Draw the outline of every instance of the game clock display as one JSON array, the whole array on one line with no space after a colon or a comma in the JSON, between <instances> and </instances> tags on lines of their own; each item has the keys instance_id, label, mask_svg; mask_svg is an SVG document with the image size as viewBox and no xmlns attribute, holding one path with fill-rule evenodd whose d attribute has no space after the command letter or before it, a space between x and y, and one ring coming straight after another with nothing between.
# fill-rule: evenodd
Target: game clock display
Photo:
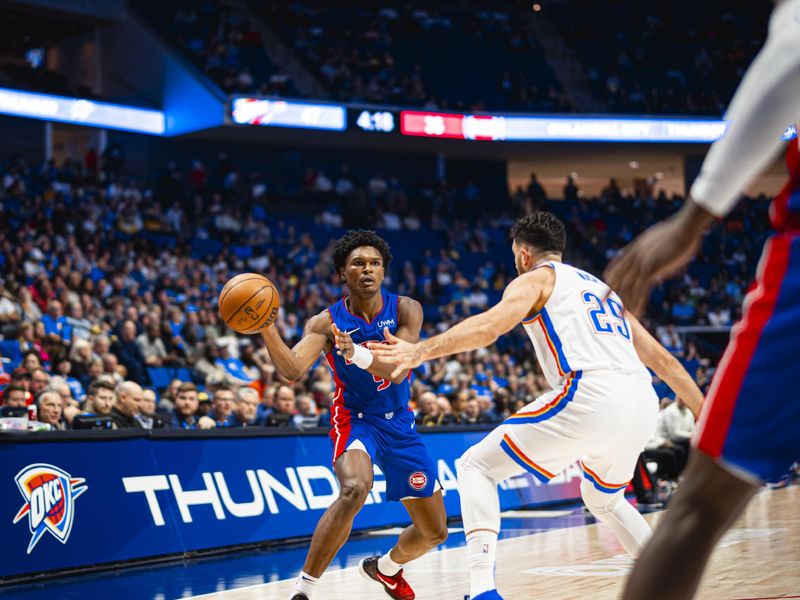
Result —
<instances>
[{"instance_id":1,"label":"game clock display","mask_svg":"<svg viewBox=\"0 0 800 600\"><path fill-rule=\"evenodd\" d=\"M399 112L386 110L372 110L364 108L348 108L348 128L351 130L382 133L399 133Z\"/></svg>"}]
</instances>

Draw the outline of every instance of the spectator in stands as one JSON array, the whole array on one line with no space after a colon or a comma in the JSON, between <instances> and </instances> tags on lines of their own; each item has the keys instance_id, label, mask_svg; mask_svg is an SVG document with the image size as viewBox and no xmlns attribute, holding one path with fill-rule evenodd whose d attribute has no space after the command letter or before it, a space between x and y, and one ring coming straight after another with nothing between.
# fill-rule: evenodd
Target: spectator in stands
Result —
<instances>
[{"instance_id":1,"label":"spectator in stands","mask_svg":"<svg viewBox=\"0 0 800 600\"><path fill-rule=\"evenodd\" d=\"M189 382L184 382L177 388L170 427L177 429L196 429L197 425L196 415L199 405L197 386L193 383Z\"/></svg>"},{"instance_id":2,"label":"spectator in stands","mask_svg":"<svg viewBox=\"0 0 800 600\"><path fill-rule=\"evenodd\" d=\"M463 403L463 409L461 413L461 417L460 422L464 424L478 424L481 422L480 415L480 406L477 398L471 398Z\"/></svg>"},{"instance_id":3,"label":"spectator in stands","mask_svg":"<svg viewBox=\"0 0 800 600\"><path fill-rule=\"evenodd\" d=\"M69 340L74 343L77 340L89 340L91 337L91 331L92 323L83 315L83 309L80 302L71 302L68 307L68 314L66 318L66 326L69 332Z\"/></svg>"},{"instance_id":4,"label":"spectator in stands","mask_svg":"<svg viewBox=\"0 0 800 600\"><path fill-rule=\"evenodd\" d=\"M110 416L117 401L115 384L110 380L104 378L93 382L89 389L85 406L85 410L96 415L106 416Z\"/></svg>"},{"instance_id":5,"label":"spectator in stands","mask_svg":"<svg viewBox=\"0 0 800 600\"><path fill-rule=\"evenodd\" d=\"M657 429L652 438L647 444L644 451L645 459L655 461L657 465L657 477L670 482L676 482L682 471L683 467L686 463L686 455L685 450L681 447L676 445L668 439L661 437L660 433Z\"/></svg>"},{"instance_id":6,"label":"spectator in stands","mask_svg":"<svg viewBox=\"0 0 800 600\"><path fill-rule=\"evenodd\" d=\"M297 411L293 418L294 426L300 429L305 429L316 428L319 424L319 417L317 408L311 395L303 393L297 396L296 405Z\"/></svg>"},{"instance_id":7,"label":"spectator in stands","mask_svg":"<svg viewBox=\"0 0 800 600\"><path fill-rule=\"evenodd\" d=\"M47 313L42 316L41 320L44 325L46 335L48 340L58 343L62 342L65 336L67 323L66 318L63 314L63 308L61 304L58 300L50 300L47 305Z\"/></svg>"},{"instance_id":8,"label":"spectator in stands","mask_svg":"<svg viewBox=\"0 0 800 600\"><path fill-rule=\"evenodd\" d=\"M134 322L130 320L125 320L121 326L119 339L112 346L112 351L122 365L126 367L128 380L136 381L149 381L146 371L146 366L144 358L136 342L136 326Z\"/></svg>"},{"instance_id":9,"label":"spectator in stands","mask_svg":"<svg viewBox=\"0 0 800 600\"><path fill-rule=\"evenodd\" d=\"M210 414L200 418L197 425L201 429L210 429L216 427L224 427L228 426L228 420L233 412L236 401L237 392L234 389L226 384L223 383L216 386L213 392L212 406L212 410Z\"/></svg>"},{"instance_id":10,"label":"spectator in stands","mask_svg":"<svg viewBox=\"0 0 800 600\"><path fill-rule=\"evenodd\" d=\"M275 395L278 387L277 385L272 385L264 389L263 393L262 393L257 413L257 419L261 424L265 423L268 415L273 411Z\"/></svg>"},{"instance_id":11,"label":"spectator in stands","mask_svg":"<svg viewBox=\"0 0 800 600\"><path fill-rule=\"evenodd\" d=\"M694 417L691 412L679 396L670 404L661 412L659 422L659 432L665 438L679 444L687 444L692 435L694 427Z\"/></svg>"},{"instance_id":12,"label":"spectator in stands","mask_svg":"<svg viewBox=\"0 0 800 600\"><path fill-rule=\"evenodd\" d=\"M114 429L139 428L143 427L136 417L139 413L139 405L141 402L143 391L141 386L133 381L124 381L117 386L117 401L110 414L113 424Z\"/></svg>"},{"instance_id":13,"label":"spectator in stands","mask_svg":"<svg viewBox=\"0 0 800 600\"><path fill-rule=\"evenodd\" d=\"M252 388L246 387L240 387L236 395L235 406L228 418L225 426L230 427L243 427L252 426L257 424L256 417L258 404L259 404L257 391Z\"/></svg>"},{"instance_id":14,"label":"spectator in stands","mask_svg":"<svg viewBox=\"0 0 800 600\"><path fill-rule=\"evenodd\" d=\"M254 379L251 375L247 373L244 363L238 358L232 357L230 353L230 341L222 338L217 340L218 356L215 362L216 365L225 371L228 376L241 385L245 385L251 383Z\"/></svg>"},{"instance_id":15,"label":"spectator in stands","mask_svg":"<svg viewBox=\"0 0 800 600\"><path fill-rule=\"evenodd\" d=\"M28 393L23 386L17 383L12 383L7 386L3 392L2 403L3 406L24 408L27 404Z\"/></svg>"},{"instance_id":16,"label":"spectator in stands","mask_svg":"<svg viewBox=\"0 0 800 600\"><path fill-rule=\"evenodd\" d=\"M293 427L294 425L292 418L296 400L294 389L288 385L282 384L277 387L272 411L265 418L264 425L270 427L284 427L286 426Z\"/></svg>"},{"instance_id":17,"label":"spectator in stands","mask_svg":"<svg viewBox=\"0 0 800 600\"><path fill-rule=\"evenodd\" d=\"M119 370L125 370L125 367L120 367L118 359L116 355L110 352L108 352L102 355L103 369L103 375L109 377L117 384L122 383L125 379Z\"/></svg>"},{"instance_id":18,"label":"spectator in stands","mask_svg":"<svg viewBox=\"0 0 800 600\"><path fill-rule=\"evenodd\" d=\"M63 407L61 398L57 392L53 391L43 391L37 398L38 421L50 425L52 429L62 431L66 429L66 425L63 419Z\"/></svg>"},{"instance_id":19,"label":"spectator in stands","mask_svg":"<svg viewBox=\"0 0 800 600\"><path fill-rule=\"evenodd\" d=\"M5 281L0 277L0 332L6 335L12 331L14 326L22 319L22 312L20 304L12 292L7 289Z\"/></svg>"},{"instance_id":20,"label":"spectator in stands","mask_svg":"<svg viewBox=\"0 0 800 600\"><path fill-rule=\"evenodd\" d=\"M159 367L163 365L167 357L167 352L163 341L161 338L161 331L158 322L150 322L147 326L145 332L139 335L136 339L136 343L147 366L155 367Z\"/></svg>"},{"instance_id":21,"label":"spectator in stands","mask_svg":"<svg viewBox=\"0 0 800 600\"><path fill-rule=\"evenodd\" d=\"M148 429L158 429L167 427L161 415L156 412L156 394L154 390L145 387L142 394L141 401L138 403L139 411L135 418L139 421L143 428Z\"/></svg>"},{"instance_id":22,"label":"spectator in stands","mask_svg":"<svg viewBox=\"0 0 800 600\"><path fill-rule=\"evenodd\" d=\"M25 369L30 373L32 373L36 370L42 368L42 363L39 352L33 349L25 352L22 361L21 366Z\"/></svg>"},{"instance_id":23,"label":"spectator in stands","mask_svg":"<svg viewBox=\"0 0 800 600\"><path fill-rule=\"evenodd\" d=\"M50 375L42 368L36 368L30 375L30 392L34 397L46 389L50 382Z\"/></svg>"},{"instance_id":24,"label":"spectator in stands","mask_svg":"<svg viewBox=\"0 0 800 600\"><path fill-rule=\"evenodd\" d=\"M79 380L72 375L72 362L63 354L57 361L55 367L55 375L63 379L69 387L71 397L77 400L82 400L85 395L85 391Z\"/></svg>"},{"instance_id":25,"label":"spectator in stands","mask_svg":"<svg viewBox=\"0 0 800 600\"><path fill-rule=\"evenodd\" d=\"M441 416L442 416L440 408L437 403L437 398L435 393L431 391L425 391L419 398L417 404L418 408L415 417L415 424L422 426L427 426L438 425Z\"/></svg>"},{"instance_id":26,"label":"spectator in stands","mask_svg":"<svg viewBox=\"0 0 800 600\"><path fill-rule=\"evenodd\" d=\"M547 199L547 194L543 187L538 180L536 173L531 173L529 182L526 190L528 198L533 202L533 208L540 209Z\"/></svg>"}]
</instances>

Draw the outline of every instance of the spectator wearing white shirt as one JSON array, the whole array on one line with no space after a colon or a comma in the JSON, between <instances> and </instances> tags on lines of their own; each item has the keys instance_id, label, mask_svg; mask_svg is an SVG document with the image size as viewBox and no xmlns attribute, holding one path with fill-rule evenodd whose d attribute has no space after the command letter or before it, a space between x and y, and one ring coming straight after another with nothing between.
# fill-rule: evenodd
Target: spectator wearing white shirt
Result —
<instances>
[{"instance_id":1,"label":"spectator wearing white shirt","mask_svg":"<svg viewBox=\"0 0 800 600\"><path fill-rule=\"evenodd\" d=\"M694 416L679 396L674 402L669 405L660 413L657 430L659 436L669 440L675 443L680 443L687 442L693 433L694 425Z\"/></svg>"}]
</instances>

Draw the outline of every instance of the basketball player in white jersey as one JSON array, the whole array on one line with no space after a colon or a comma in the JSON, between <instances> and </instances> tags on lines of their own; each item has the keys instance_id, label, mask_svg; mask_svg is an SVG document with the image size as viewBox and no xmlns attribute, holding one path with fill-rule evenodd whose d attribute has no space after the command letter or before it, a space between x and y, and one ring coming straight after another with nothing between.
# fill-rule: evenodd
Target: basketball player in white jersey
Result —
<instances>
[{"instance_id":1,"label":"basketball player in white jersey","mask_svg":"<svg viewBox=\"0 0 800 600\"><path fill-rule=\"evenodd\" d=\"M566 240L564 224L550 213L537 212L519 220L512 229L515 263L519 276L508 285L500 302L486 312L466 319L442 334L412 345L384 332L390 344L373 344L370 349L377 358L397 365L398 372L420 365L423 361L487 346L522 321L532 342L545 377L553 388L513 415L461 457L457 463L462 512L470 562L470 591L472 600L495 600L501 597L495 589L494 565L500 518L497 483L526 471L544 483L578 459L585 475L580 487L583 500L595 517L613 530L625 550L636 557L651 534L649 526L637 510L624 500L624 491L632 477L638 456L655 430L659 404L646 364L679 395L696 415L702 403L702 394L684 368L623 307L618 297L594 276L561 262Z\"/></svg>"},{"instance_id":2,"label":"basketball player in white jersey","mask_svg":"<svg viewBox=\"0 0 800 600\"><path fill-rule=\"evenodd\" d=\"M770 206L770 220L774 233L764 245L754 287L744 300L741 320L733 327L729 344L719 364L692 443L694 447L680 490L632 573L623 596L625 600L687 600L694 597L713 547L744 509L763 481L779 479L800 456L800 397L798 393L800 329L800 142L796 136L785 148L789 179ZM800 116L800 0L784 0L776 5L770 20L768 39L738 87L724 118L731 123L724 137L713 145L681 211L642 234L609 265L606 276L634 311L643 311L654 283L682 269L699 249L704 233L717 218L723 218L736 206L742 192L771 163L784 144L780 134Z\"/></svg>"}]
</instances>

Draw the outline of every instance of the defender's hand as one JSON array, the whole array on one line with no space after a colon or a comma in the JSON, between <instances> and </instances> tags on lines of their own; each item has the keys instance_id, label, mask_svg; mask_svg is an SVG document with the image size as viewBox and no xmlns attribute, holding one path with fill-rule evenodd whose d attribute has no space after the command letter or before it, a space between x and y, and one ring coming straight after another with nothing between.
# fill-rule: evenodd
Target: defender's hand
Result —
<instances>
[{"instance_id":1,"label":"defender's hand","mask_svg":"<svg viewBox=\"0 0 800 600\"><path fill-rule=\"evenodd\" d=\"M384 328L384 333L386 342L369 342L368 347L375 358L381 361L396 365L395 369L392 373L392 378L396 377L407 371L420 365L423 361L420 343L413 344L396 337L390 332L388 328Z\"/></svg>"},{"instance_id":2,"label":"defender's hand","mask_svg":"<svg viewBox=\"0 0 800 600\"><path fill-rule=\"evenodd\" d=\"M331 326L334 337L334 343L337 350L337 354L348 360L352 359L354 351L354 343L349 333L343 332L332 322Z\"/></svg>"}]
</instances>

